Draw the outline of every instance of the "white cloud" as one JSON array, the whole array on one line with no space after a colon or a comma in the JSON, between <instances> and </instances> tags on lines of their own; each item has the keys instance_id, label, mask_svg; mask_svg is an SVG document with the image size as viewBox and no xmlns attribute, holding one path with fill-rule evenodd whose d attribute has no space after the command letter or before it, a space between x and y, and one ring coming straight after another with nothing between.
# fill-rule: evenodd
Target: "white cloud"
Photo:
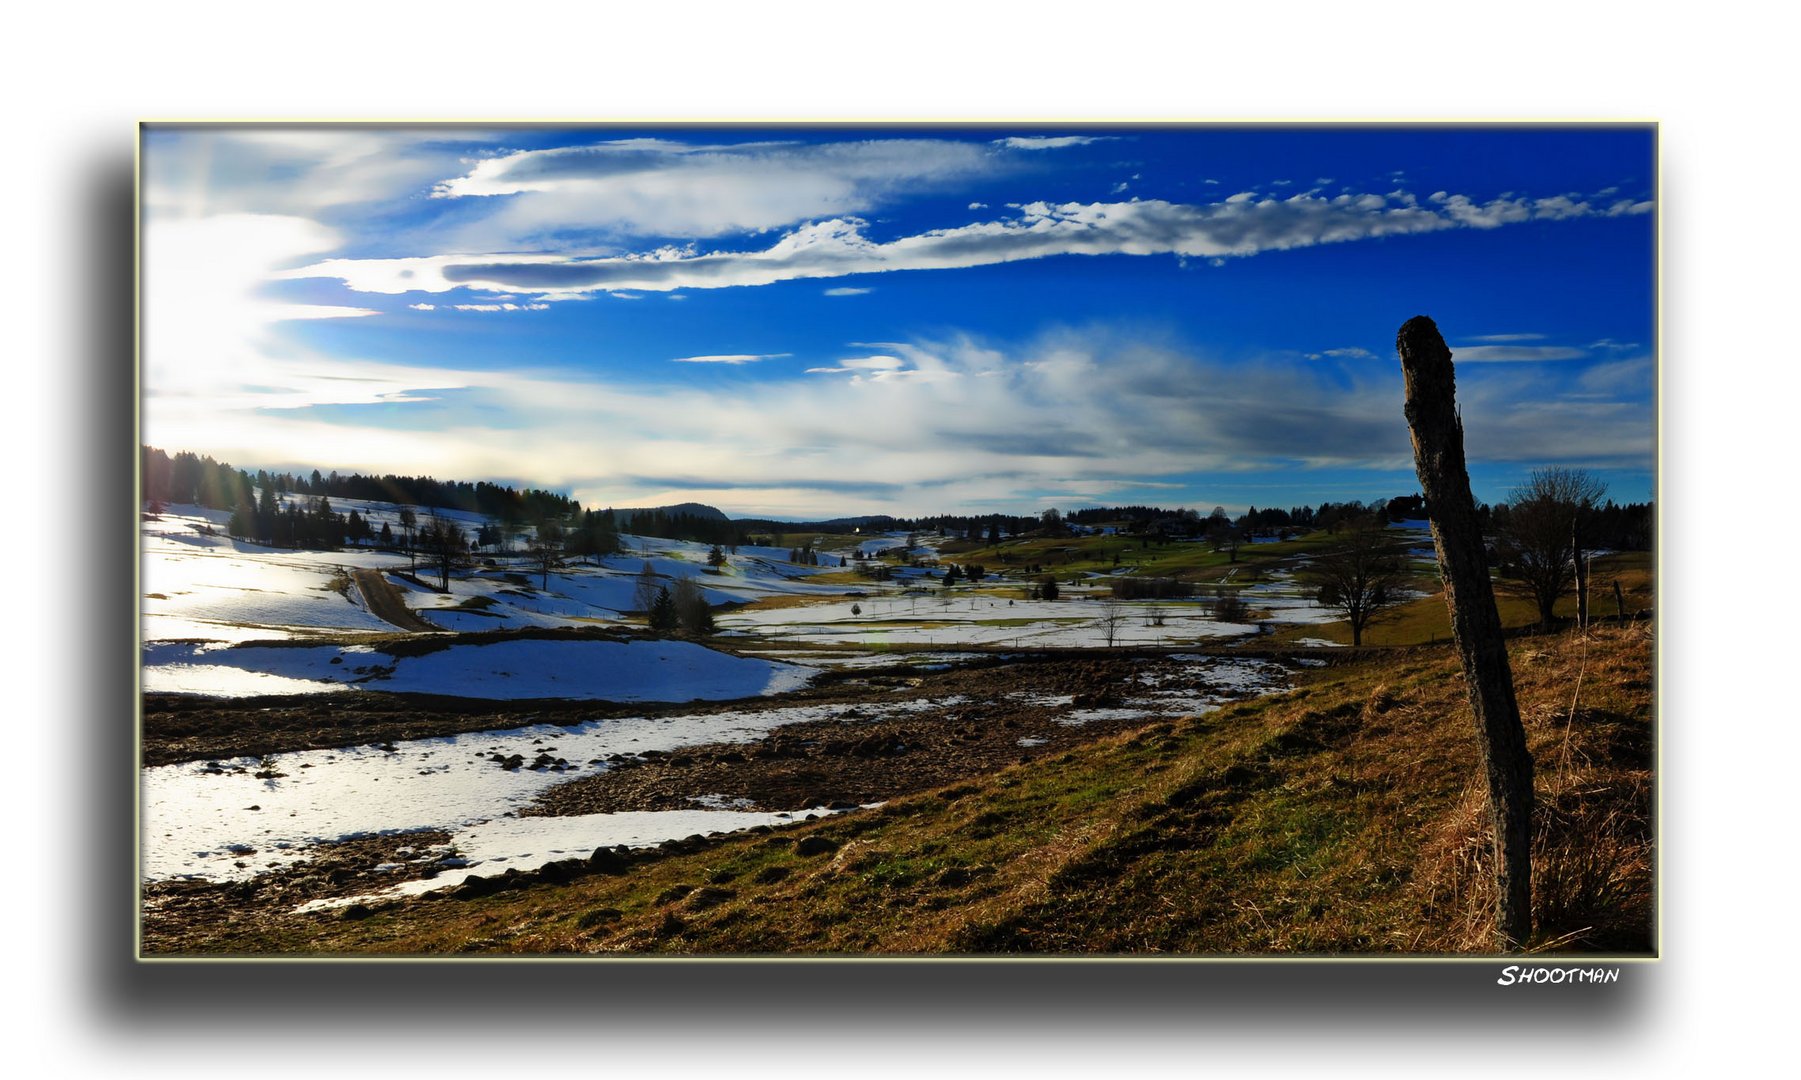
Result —
<instances>
[{"instance_id":1,"label":"white cloud","mask_svg":"<svg viewBox=\"0 0 1801 1080\"><path fill-rule=\"evenodd\" d=\"M869 212L892 198L1009 167L1006 157L985 144L947 139L897 138L815 144L776 142L693 144L663 139L637 138L570 147L520 151L480 161L462 175L439 183L432 194L445 199L493 199L492 212L454 235L464 249L564 248L587 243L596 235L711 237L728 233L764 231L815 218Z\"/></svg>"},{"instance_id":2,"label":"white cloud","mask_svg":"<svg viewBox=\"0 0 1801 1080\"><path fill-rule=\"evenodd\" d=\"M972 202L968 204L967 209L972 210L988 209L989 204L981 202Z\"/></svg>"},{"instance_id":3,"label":"white cloud","mask_svg":"<svg viewBox=\"0 0 1801 1080\"><path fill-rule=\"evenodd\" d=\"M241 389L213 400L156 401L160 439L254 466L305 456L309 467L379 469L449 476L512 476L573 490L592 505L666 501L675 492L744 513L909 512L1010 506L1025 493L1078 485L1098 493L1126 484L1175 484L1196 473L1264 474L1316 467L1412 468L1405 426L1396 420L1400 375L1393 365L1356 365L1340 370L1284 360L1225 364L1178 346L1145 342L1141 333L1055 332L1029 344L1001 350L970 339L892 344L844 359L829 370L717 387L675 377L665 385L623 385L593 373L570 370L472 372L336 361L310 361L306 378L347 381L340 400L407 403L430 414L431 424L396 427L390 409L363 421L354 410L334 410L329 421L304 407L270 412L271 396ZM1649 452L1648 361L1621 362L1560 395L1544 387L1542 374L1513 365L1485 365L1459 381L1472 458L1489 461L1622 460Z\"/></svg>"},{"instance_id":4,"label":"white cloud","mask_svg":"<svg viewBox=\"0 0 1801 1080\"><path fill-rule=\"evenodd\" d=\"M830 297L842 297L870 294L874 289L867 287L835 287L823 290L823 295Z\"/></svg>"},{"instance_id":5,"label":"white cloud","mask_svg":"<svg viewBox=\"0 0 1801 1080\"><path fill-rule=\"evenodd\" d=\"M716 364L736 366L759 362L763 360L789 357L788 352L779 354L735 354L713 355L672 358L672 362L681 363Z\"/></svg>"},{"instance_id":6,"label":"white cloud","mask_svg":"<svg viewBox=\"0 0 1801 1080\"><path fill-rule=\"evenodd\" d=\"M426 311L432 311L436 309L436 305L428 303L416 303L408 305L408 307L415 310Z\"/></svg>"},{"instance_id":7,"label":"white cloud","mask_svg":"<svg viewBox=\"0 0 1801 1080\"><path fill-rule=\"evenodd\" d=\"M1348 359L1363 360L1378 359L1376 354L1364 348L1358 347L1344 347L1323 350L1318 353L1312 353L1306 354L1308 359L1320 359L1326 357L1337 359Z\"/></svg>"},{"instance_id":8,"label":"white cloud","mask_svg":"<svg viewBox=\"0 0 1801 1080\"><path fill-rule=\"evenodd\" d=\"M873 356L840 360L838 367L819 367L806 369L808 374L825 373L849 373L854 374L896 372L906 368L907 362L896 356L879 354Z\"/></svg>"},{"instance_id":9,"label":"white cloud","mask_svg":"<svg viewBox=\"0 0 1801 1080\"><path fill-rule=\"evenodd\" d=\"M475 304L464 304L450 305L456 311L490 312L538 311L547 310L550 305L543 303L535 303L519 304L509 303ZM412 305L418 308L422 305Z\"/></svg>"},{"instance_id":10,"label":"white cloud","mask_svg":"<svg viewBox=\"0 0 1801 1080\"><path fill-rule=\"evenodd\" d=\"M1376 194L1260 196L1244 191L1212 204L1178 204L1159 200L1101 203L1022 203L1017 216L878 242L866 238L860 218L835 218L800 226L763 250L700 253L664 248L638 255L583 258L555 255L434 256L383 260L326 260L290 275L339 277L354 290L393 293L412 291L439 292L461 287L491 292L535 292L546 298L585 296L600 292L718 288L896 270L963 268L1067 254L1160 254L1212 258L1243 257L1270 251L1464 227L1485 229L1536 217L1530 201L1497 199L1481 205L1462 195L1434 194L1438 207L1401 205ZM1568 216L1569 209L1558 204L1556 216Z\"/></svg>"},{"instance_id":11,"label":"white cloud","mask_svg":"<svg viewBox=\"0 0 1801 1080\"><path fill-rule=\"evenodd\" d=\"M425 191L455 165L468 147L491 136L475 131L427 135L401 130L268 127L165 128L154 125L148 128L142 160L144 203L149 218L251 213L311 216L328 208L341 215L376 211L389 201Z\"/></svg>"},{"instance_id":12,"label":"white cloud","mask_svg":"<svg viewBox=\"0 0 1801 1080\"><path fill-rule=\"evenodd\" d=\"M1041 150L1065 148L1112 140L1112 136L1017 136L995 140L996 144L1010 149L1027 150Z\"/></svg>"},{"instance_id":13,"label":"white cloud","mask_svg":"<svg viewBox=\"0 0 1801 1080\"><path fill-rule=\"evenodd\" d=\"M1458 362L1535 362L1577 360L1587 358L1588 354L1584 349L1565 346L1482 345L1453 348L1454 360Z\"/></svg>"},{"instance_id":14,"label":"white cloud","mask_svg":"<svg viewBox=\"0 0 1801 1080\"><path fill-rule=\"evenodd\" d=\"M1485 343L1509 343L1540 340L1544 339L1545 335L1541 333L1523 332L1519 333L1506 333L1482 335L1474 335L1467 338L1469 341Z\"/></svg>"}]
</instances>

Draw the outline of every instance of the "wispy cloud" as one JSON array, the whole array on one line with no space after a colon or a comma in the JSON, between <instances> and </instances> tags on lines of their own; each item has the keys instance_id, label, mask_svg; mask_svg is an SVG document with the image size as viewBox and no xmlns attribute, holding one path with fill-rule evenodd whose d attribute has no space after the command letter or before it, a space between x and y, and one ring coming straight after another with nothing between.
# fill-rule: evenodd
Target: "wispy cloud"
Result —
<instances>
[{"instance_id":1,"label":"wispy cloud","mask_svg":"<svg viewBox=\"0 0 1801 1080\"><path fill-rule=\"evenodd\" d=\"M869 212L892 199L1009 168L1008 156L985 143L937 138L897 138L811 144L775 141L697 144L658 138L631 138L578 146L512 152L480 161L462 175L438 183L432 194L444 200L493 200L490 212L456 233L458 243L475 246L565 248L591 242L596 236L712 237L729 233L764 231L815 218Z\"/></svg>"},{"instance_id":2,"label":"wispy cloud","mask_svg":"<svg viewBox=\"0 0 1801 1080\"><path fill-rule=\"evenodd\" d=\"M876 355L868 357L841 359L836 367L817 367L805 369L808 374L834 373L847 373L855 375L878 374L906 370L907 362L898 357L890 355Z\"/></svg>"},{"instance_id":3,"label":"wispy cloud","mask_svg":"<svg viewBox=\"0 0 1801 1080\"><path fill-rule=\"evenodd\" d=\"M1182 204L1156 200L1104 203L1022 204L1016 216L877 242L865 236L866 222L856 218L834 218L801 226L764 250L697 253L667 247L639 255L587 258L542 254L523 256L432 256L402 259L328 260L291 272L292 277L339 277L353 290L385 293L442 292L459 287L491 292L534 292L548 299L622 290L659 291L765 285L781 281L889 271L964 268L1061 255L1174 255L1215 259L1252 256L1265 252L1461 228L1491 228L1540 216L1531 199L1499 199L1480 205L1463 196L1434 196L1439 207L1399 205L1382 195L1360 194L1260 197L1247 191L1212 204ZM1554 219L1581 215L1560 204Z\"/></svg>"},{"instance_id":4,"label":"wispy cloud","mask_svg":"<svg viewBox=\"0 0 1801 1080\"><path fill-rule=\"evenodd\" d=\"M1589 355L1585 349L1566 346L1537 346L1484 345L1453 347L1454 360L1458 362L1533 362L1577 360L1586 359Z\"/></svg>"},{"instance_id":5,"label":"wispy cloud","mask_svg":"<svg viewBox=\"0 0 1801 1080\"><path fill-rule=\"evenodd\" d=\"M1448 216L1460 224L1475 228L1491 228L1533 220L1562 220L1587 217L1618 217L1649 213L1654 204L1647 200L1614 199L1601 206L1577 195L1560 195L1537 199L1506 196L1478 204L1467 196L1438 191L1429 196L1430 202L1440 205Z\"/></svg>"},{"instance_id":6,"label":"wispy cloud","mask_svg":"<svg viewBox=\"0 0 1801 1080\"><path fill-rule=\"evenodd\" d=\"M737 366L760 362L764 360L789 357L789 353L777 354L735 354L709 355L672 358L672 363L715 364Z\"/></svg>"},{"instance_id":7,"label":"wispy cloud","mask_svg":"<svg viewBox=\"0 0 1801 1080\"><path fill-rule=\"evenodd\" d=\"M1498 334L1478 335L1469 336L1466 340L1483 343L1508 343L1539 340L1544 339L1545 335L1541 333L1502 333Z\"/></svg>"},{"instance_id":8,"label":"wispy cloud","mask_svg":"<svg viewBox=\"0 0 1801 1080\"><path fill-rule=\"evenodd\" d=\"M835 287L823 290L823 295L830 297L843 297L870 294L874 289L867 287Z\"/></svg>"},{"instance_id":9,"label":"wispy cloud","mask_svg":"<svg viewBox=\"0 0 1801 1080\"><path fill-rule=\"evenodd\" d=\"M207 432L207 448L232 460L269 461L274 447L330 447L312 466L386 468L457 475L530 476L598 505L678 495L717 502L736 512L840 513L1014 506L1025 492L1188 484L1195 473L1245 476L1344 466L1404 470L1412 465L1405 427L1396 420L1400 373L1386 364L1334 369L1297 360L1227 363L1176 344L1146 344L1140 335L1097 329L1054 332L1020 346L999 346L970 338L890 343L823 368L719 388L702 380L630 385L575 371L446 371L313 359L304 376L321 384L345 378L337 400L398 403L426 418L408 426L387 409L379 417L291 406L271 413L272 399L238 383L225 397L159 402L159 435L180 446L185 424ZM1648 454L1651 427L1644 364L1620 366L1547 385L1544 374L1504 364L1475 369L1460 385L1472 458L1487 461L1620 461ZM532 417L525 428L501 418Z\"/></svg>"},{"instance_id":10,"label":"wispy cloud","mask_svg":"<svg viewBox=\"0 0 1801 1080\"><path fill-rule=\"evenodd\" d=\"M1029 150L1039 150L1056 149L1085 145L1117 138L1112 136L1016 136L995 140L996 144L1010 149Z\"/></svg>"}]
</instances>

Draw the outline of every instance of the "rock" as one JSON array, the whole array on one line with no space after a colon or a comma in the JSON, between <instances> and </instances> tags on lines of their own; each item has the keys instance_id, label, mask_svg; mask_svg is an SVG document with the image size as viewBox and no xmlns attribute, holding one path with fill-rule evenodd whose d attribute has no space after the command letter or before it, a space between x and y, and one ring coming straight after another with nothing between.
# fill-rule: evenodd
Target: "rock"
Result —
<instances>
[{"instance_id":1,"label":"rock","mask_svg":"<svg viewBox=\"0 0 1801 1080\"><path fill-rule=\"evenodd\" d=\"M794 849L795 853L800 856L809 856L832 853L838 850L840 846L837 842L823 836L813 835L802 838L796 842Z\"/></svg>"},{"instance_id":2,"label":"rock","mask_svg":"<svg viewBox=\"0 0 1801 1080\"><path fill-rule=\"evenodd\" d=\"M545 864L539 868L538 874L542 881L554 883L566 882L582 876L584 863L577 859L566 859Z\"/></svg>"},{"instance_id":3,"label":"rock","mask_svg":"<svg viewBox=\"0 0 1801 1080\"><path fill-rule=\"evenodd\" d=\"M371 911L365 904L355 903L344 908L342 912L342 919L349 921L360 920L369 917Z\"/></svg>"},{"instance_id":4,"label":"rock","mask_svg":"<svg viewBox=\"0 0 1801 1080\"><path fill-rule=\"evenodd\" d=\"M598 873L610 875L617 875L625 873L629 867L629 860L612 848L602 847L596 849L589 858L588 863L591 870Z\"/></svg>"}]
</instances>

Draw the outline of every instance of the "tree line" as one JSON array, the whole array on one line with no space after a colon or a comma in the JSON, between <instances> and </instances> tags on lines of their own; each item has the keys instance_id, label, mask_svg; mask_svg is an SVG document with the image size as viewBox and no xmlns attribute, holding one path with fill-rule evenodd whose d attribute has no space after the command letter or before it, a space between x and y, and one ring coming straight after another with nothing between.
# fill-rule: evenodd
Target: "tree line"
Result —
<instances>
[{"instance_id":1,"label":"tree line","mask_svg":"<svg viewBox=\"0 0 1801 1080\"><path fill-rule=\"evenodd\" d=\"M488 482L443 481L423 476L322 474L317 468L307 476L258 469L254 474L185 450L172 454L146 445L142 450L141 473L145 500L167 504L194 504L213 509L230 510L265 489L277 497L286 495L358 500L471 512L514 523L567 519L581 512L579 502L567 496L535 488L520 489Z\"/></svg>"}]
</instances>

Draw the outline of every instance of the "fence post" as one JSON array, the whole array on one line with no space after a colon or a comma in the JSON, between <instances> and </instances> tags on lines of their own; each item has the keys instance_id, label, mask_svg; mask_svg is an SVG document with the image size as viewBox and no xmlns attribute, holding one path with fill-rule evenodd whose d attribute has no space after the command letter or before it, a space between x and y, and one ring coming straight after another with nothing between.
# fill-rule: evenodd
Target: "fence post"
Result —
<instances>
[{"instance_id":1,"label":"fence post","mask_svg":"<svg viewBox=\"0 0 1801 1080\"><path fill-rule=\"evenodd\" d=\"M1495 844L1498 934L1503 951L1525 945L1531 932L1530 827L1533 793L1533 768L1517 706L1507 652L1489 576L1485 546L1468 480L1461 421L1456 408L1452 355L1432 319L1418 315L1402 325L1396 341L1405 380L1405 414L1409 424L1419 480L1426 501L1449 612L1453 639L1460 655L1489 788Z\"/></svg>"}]
</instances>

